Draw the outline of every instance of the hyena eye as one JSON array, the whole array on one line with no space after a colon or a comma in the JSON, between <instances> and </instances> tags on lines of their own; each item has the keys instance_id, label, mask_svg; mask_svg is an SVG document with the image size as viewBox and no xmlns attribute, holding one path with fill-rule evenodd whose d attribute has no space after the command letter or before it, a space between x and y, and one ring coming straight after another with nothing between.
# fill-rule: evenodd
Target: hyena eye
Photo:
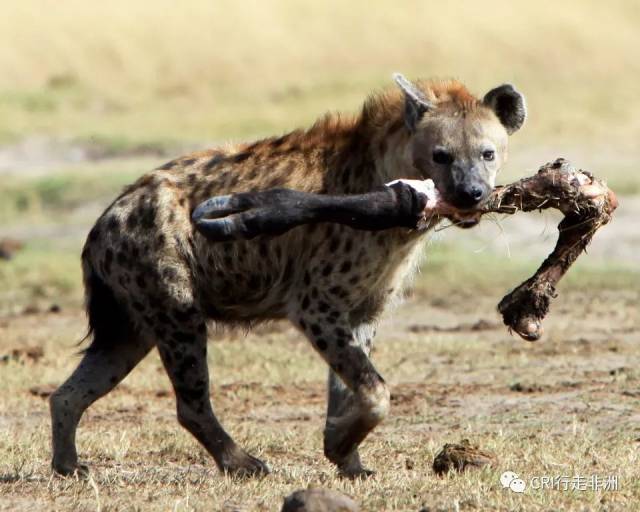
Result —
<instances>
[{"instance_id":1,"label":"hyena eye","mask_svg":"<svg viewBox=\"0 0 640 512\"><path fill-rule=\"evenodd\" d=\"M445 165L451 164L454 160L453 155L447 151L439 149L434 151L432 156L435 163Z\"/></svg>"},{"instance_id":2,"label":"hyena eye","mask_svg":"<svg viewBox=\"0 0 640 512\"><path fill-rule=\"evenodd\" d=\"M483 150L482 156L483 160L488 161L493 161L495 158L495 151L493 150L485 150L484 152Z\"/></svg>"}]
</instances>

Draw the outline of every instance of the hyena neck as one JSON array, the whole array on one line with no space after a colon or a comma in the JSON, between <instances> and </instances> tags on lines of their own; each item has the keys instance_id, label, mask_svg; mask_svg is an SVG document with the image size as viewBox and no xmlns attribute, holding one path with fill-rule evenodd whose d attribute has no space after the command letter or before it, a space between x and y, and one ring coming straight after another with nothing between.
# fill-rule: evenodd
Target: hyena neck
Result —
<instances>
[{"instance_id":1,"label":"hyena neck","mask_svg":"<svg viewBox=\"0 0 640 512\"><path fill-rule=\"evenodd\" d=\"M336 144L332 158L326 159L327 193L365 193L383 185L388 182L400 178L415 179L419 177L416 169L411 164L409 138L402 115L402 109L391 109L386 105L384 111L372 112L372 108L367 101L360 116L352 121L345 138L344 131L340 144Z\"/></svg>"}]
</instances>

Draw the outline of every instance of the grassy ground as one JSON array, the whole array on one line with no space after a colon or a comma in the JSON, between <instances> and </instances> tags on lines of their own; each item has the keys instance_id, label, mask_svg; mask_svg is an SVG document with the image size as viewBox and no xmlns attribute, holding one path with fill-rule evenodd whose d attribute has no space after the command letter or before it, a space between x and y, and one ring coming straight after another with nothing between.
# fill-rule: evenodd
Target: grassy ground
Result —
<instances>
[{"instance_id":1,"label":"grassy ground","mask_svg":"<svg viewBox=\"0 0 640 512\"><path fill-rule=\"evenodd\" d=\"M379 472L374 478L357 483L338 479L322 455L321 432L325 402L324 365L294 330L278 323L251 333L213 333L210 355L213 401L223 421L243 445L270 463L275 473L263 480L242 482L220 476L204 451L175 421L172 392L155 352L115 391L88 411L77 438L81 455L94 470L90 482L51 478L49 468L49 427L45 395L71 370L77 359L73 342L82 334L85 319L77 310L5 318L0 324L0 354L13 354L1 366L5 391L0 398L4 436L0 440L0 509L113 510L222 510L277 510L283 495L314 484L340 490L356 498L366 510L416 510L425 505L437 510L631 510L640 499L637 400L640 393L637 346L640 337L637 313L638 287L601 291L596 295L566 288L548 322L546 340L532 345L508 336L493 309L499 290L476 301L453 290L424 294L433 278L427 275L413 298L384 321L373 358L392 388L392 411L390 419L363 444L363 458ZM618 476L618 491L572 491L528 490L522 496L500 488L499 475L511 469L527 481L533 476ZM465 438L498 455L496 467L438 479L429 468L435 453L444 444ZM484 331L468 327L480 318L490 323ZM42 347L43 357L26 354L29 347Z\"/></svg>"}]
</instances>

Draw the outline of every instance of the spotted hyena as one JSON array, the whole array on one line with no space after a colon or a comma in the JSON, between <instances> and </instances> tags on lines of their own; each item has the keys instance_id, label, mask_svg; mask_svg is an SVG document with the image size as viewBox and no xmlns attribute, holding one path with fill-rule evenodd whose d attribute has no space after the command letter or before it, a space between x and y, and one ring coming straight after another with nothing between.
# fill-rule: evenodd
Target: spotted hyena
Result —
<instances>
[{"instance_id":1,"label":"spotted hyena","mask_svg":"<svg viewBox=\"0 0 640 512\"><path fill-rule=\"evenodd\" d=\"M498 170L507 158L507 136L519 129L525 118L524 98L510 85L501 85L478 100L458 81L426 81L413 84L397 74L398 87L370 96L357 116L326 115L309 128L223 150L197 152L172 161L147 174L130 186L106 209L90 232L81 256L92 340L74 374L51 396L53 469L65 475L80 469L75 444L76 427L86 407L110 391L156 346L174 387L179 422L210 452L221 471L246 475L268 473L268 466L239 447L217 419L210 404L207 359L207 323L253 325L260 321L285 318L293 323L330 367L328 403L323 452L345 475L365 475L357 447L389 411L389 390L369 358L376 321L413 267L425 231L396 228L373 233L333 224L302 225L279 237L213 244L202 237L189 221L193 207L210 196L278 187L323 194L365 193L395 179L433 179L444 199L461 210L474 208L489 196ZM463 226L475 222L460 216Z\"/></svg>"}]
</instances>

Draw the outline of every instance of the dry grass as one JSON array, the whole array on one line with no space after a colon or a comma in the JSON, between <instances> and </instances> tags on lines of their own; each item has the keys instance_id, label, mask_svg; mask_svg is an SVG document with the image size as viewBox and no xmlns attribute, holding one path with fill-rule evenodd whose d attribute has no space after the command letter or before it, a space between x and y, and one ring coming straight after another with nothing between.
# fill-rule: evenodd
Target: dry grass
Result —
<instances>
[{"instance_id":1,"label":"dry grass","mask_svg":"<svg viewBox=\"0 0 640 512\"><path fill-rule=\"evenodd\" d=\"M275 472L264 480L238 481L219 475L205 451L176 423L171 388L155 352L114 392L89 410L80 426L78 441L81 457L92 465L92 479L88 482L51 477L49 469L49 424L46 401L29 390L46 391L65 377L76 362L74 342L84 330L84 319L79 311L5 318L0 325L0 355L25 346L42 346L45 355L35 362L25 355L1 364L4 392L0 398L4 434L0 440L0 510L219 510L237 503L244 510L277 510L284 495L309 485L329 486L355 497L366 510L417 510L425 504L435 510L631 510L640 499L637 408L640 380L637 346L640 339L636 289L603 292L599 298L578 291L563 295L547 324L549 336L537 345L510 338L500 325L485 331L458 330L456 326L483 318L494 323L493 299L470 302L464 295L432 293L430 302L418 294L383 323L374 359L392 388L392 417L363 444L363 458L379 472L373 479L354 482L337 479L333 469L322 456L321 433L325 403L325 366L293 329L279 323L249 334L213 332L210 356L213 401L224 422L241 444L270 463ZM619 491L528 491L522 496L500 488L499 475L508 468L528 479L537 475L618 475ZM434 456L442 444L467 438L498 455L497 467L438 479L429 468ZM430 333L433 324L445 330ZM408 329L417 322L421 329Z\"/></svg>"}]
</instances>

